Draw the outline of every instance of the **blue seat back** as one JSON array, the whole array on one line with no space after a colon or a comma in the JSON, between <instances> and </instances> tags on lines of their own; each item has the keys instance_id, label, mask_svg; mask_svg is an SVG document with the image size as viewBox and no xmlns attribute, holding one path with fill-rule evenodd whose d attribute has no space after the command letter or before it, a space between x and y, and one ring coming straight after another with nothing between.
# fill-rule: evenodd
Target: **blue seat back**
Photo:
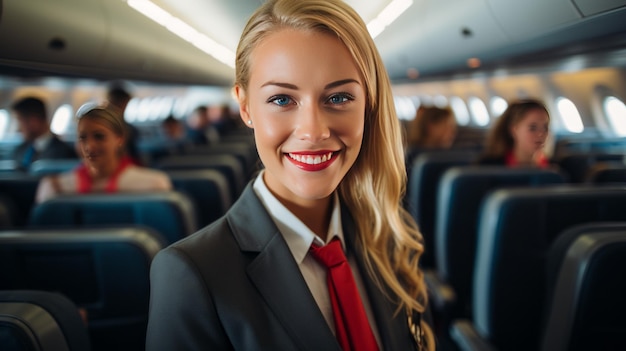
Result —
<instances>
[{"instance_id":1,"label":"blue seat back","mask_svg":"<svg viewBox=\"0 0 626 351\"><path fill-rule=\"evenodd\" d=\"M549 253L550 266L547 277L548 284L554 281L554 289L550 289L547 296L550 307L546 315L547 322L541 349L548 351L617 350L626 346L626 305L623 300L626 295L626 282L623 278L626 274L626 222L615 223L589 224L569 229L558 238Z\"/></svg>"},{"instance_id":2,"label":"blue seat back","mask_svg":"<svg viewBox=\"0 0 626 351\"><path fill-rule=\"evenodd\" d=\"M436 266L438 275L453 287L457 298L455 312L455 317L471 317L471 291L476 249L476 236L481 205L485 196L496 189L507 187L532 187L561 184L565 181L562 175L554 170L546 170L534 168L515 168L483 166L473 166L469 167L454 167L445 172L438 189L436 230L435 234Z\"/></svg>"},{"instance_id":3,"label":"blue seat back","mask_svg":"<svg viewBox=\"0 0 626 351\"><path fill-rule=\"evenodd\" d=\"M149 291L149 271L152 258L164 245L159 235L149 228L137 227L101 228L13 231L0 232L0 290L15 289L44 290L62 293L80 307L87 310L88 326L94 350L122 350L143 349L148 313Z\"/></svg>"},{"instance_id":4,"label":"blue seat back","mask_svg":"<svg viewBox=\"0 0 626 351\"><path fill-rule=\"evenodd\" d=\"M197 228L201 228L211 223L226 213L232 203L228 182L225 176L220 172L213 170L207 169L205 170L194 170L168 171L167 173L171 180L175 190L185 194L192 200L195 211L197 222Z\"/></svg>"},{"instance_id":5,"label":"blue seat back","mask_svg":"<svg viewBox=\"0 0 626 351\"><path fill-rule=\"evenodd\" d=\"M425 152L418 155L413 164L407 186L407 194L406 205L409 212L418 224L420 231L424 238L425 246L425 251L420 263L424 267L434 267L434 231L436 215L436 199L437 189L440 180L444 172L448 169L454 166L468 165L475 159L476 155L474 152L461 151L441 151L439 152Z\"/></svg>"},{"instance_id":6,"label":"blue seat back","mask_svg":"<svg viewBox=\"0 0 626 351\"><path fill-rule=\"evenodd\" d=\"M71 159L42 159L34 161L30 166L28 172L33 175L41 177L42 176L52 174L56 174L69 171L75 168L81 164L81 160L77 158Z\"/></svg>"},{"instance_id":7,"label":"blue seat back","mask_svg":"<svg viewBox=\"0 0 626 351\"><path fill-rule=\"evenodd\" d=\"M229 182L229 187L232 199L237 199L242 191L245 184L245 178L244 171L240 162L234 155L182 155L173 157L165 157L159 161L157 168L165 171L184 170L198 170L207 169L216 170L222 173Z\"/></svg>"},{"instance_id":8,"label":"blue seat back","mask_svg":"<svg viewBox=\"0 0 626 351\"><path fill-rule=\"evenodd\" d=\"M3 351L59 350L76 351L87 351L91 349L89 337L86 326L80 316L77 308L73 302L60 293L32 290L6 290L0 292L0 345Z\"/></svg>"},{"instance_id":9,"label":"blue seat back","mask_svg":"<svg viewBox=\"0 0 626 351\"><path fill-rule=\"evenodd\" d=\"M120 225L133 224L142 225L152 228L162 235L168 243L173 243L191 234L197 230L194 210L190 199L184 194L174 191L167 192L141 193L88 194L58 196L37 205L33 209L30 219L30 227L61 227L105 225Z\"/></svg>"},{"instance_id":10,"label":"blue seat back","mask_svg":"<svg viewBox=\"0 0 626 351\"><path fill-rule=\"evenodd\" d=\"M559 234L569 227L582 223L606 221L626 221L626 187L610 187L557 186L538 189L504 189L495 191L486 198L479 221L477 253L473 285L473 319L476 329L500 350L539 350L543 314L545 310L545 295L547 288L545 282L546 256L551 244Z\"/></svg>"},{"instance_id":11,"label":"blue seat back","mask_svg":"<svg viewBox=\"0 0 626 351\"><path fill-rule=\"evenodd\" d=\"M14 226L18 227L22 227L26 225L35 202L35 198L40 178L36 176L25 174L17 174L4 174L0 175L0 194L8 199L10 199L13 205L12 221Z\"/></svg>"}]
</instances>

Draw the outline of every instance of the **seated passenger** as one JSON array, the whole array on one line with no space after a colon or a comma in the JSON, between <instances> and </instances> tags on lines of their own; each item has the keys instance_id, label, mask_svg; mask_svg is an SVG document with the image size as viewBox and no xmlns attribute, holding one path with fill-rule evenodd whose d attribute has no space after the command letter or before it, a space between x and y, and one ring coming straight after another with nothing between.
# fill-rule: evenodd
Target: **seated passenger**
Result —
<instances>
[{"instance_id":1,"label":"seated passenger","mask_svg":"<svg viewBox=\"0 0 626 351\"><path fill-rule=\"evenodd\" d=\"M187 138L195 145L206 145L218 143L220 138L219 133L211 124L208 113L208 107L203 105L195 108L186 120L187 126Z\"/></svg>"},{"instance_id":2,"label":"seated passenger","mask_svg":"<svg viewBox=\"0 0 626 351\"><path fill-rule=\"evenodd\" d=\"M163 133L166 145L170 153L179 154L184 152L189 141L185 137L186 135L184 126L181 121L177 119L174 116L170 115L162 121L161 126Z\"/></svg>"},{"instance_id":3,"label":"seated passenger","mask_svg":"<svg viewBox=\"0 0 626 351\"><path fill-rule=\"evenodd\" d=\"M414 147L428 149L445 149L451 147L456 136L457 130L457 125L455 117L452 110L448 108L428 107L420 107L417 112L415 117L409 124L407 128L407 142L409 147Z\"/></svg>"},{"instance_id":4,"label":"seated passenger","mask_svg":"<svg viewBox=\"0 0 626 351\"><path fill-rule=\"evenodd\" d=\"M548 161L543 152L544 147L549 131L550 116L547 109L543 103L537 100L528 99L511 103L502 115L498 119L489 133L484 152L478 161L479 164L490 165L505 165L510 167L519 166L536 166L544 168L548 166Z\"/></svg>"},{"instance_id":5,"label":"seated passenger","mask_svg":"<svg viewBox=\"0 0 626 351\"><path fill-rule=\"evenodd\" d=\"M126 122L124 118L126 108L132 97L130 93L120 84L114 84L108 87L106 98L111 108L118 109L118 113L121 115L127 129L126 140L126 152L136 165L142 165L139 149L139 145L140 133L138 129L131 124Z\"/></svg>"},{"instance_id":6,"label":"seated passenger","mask_svg":"<svg viewBox=\"0 0 626 351\"><path fill-rule=\"evenodd\" d=\"M57 175L48 176L42 179L37 190L36 202L40 203L59 194L86 193L103 192L107 193L170 190L172 186L168 176L163 172L134 165L126 153L125 143L127 130L121 116L116 110L105 105L85 104L77 111L78 125L78 134L77 149L82 153L83 163L74 170Z\"/></svg>"},{"instance_id":7,"label":"seated passenger","mask_svg":"<svg viewBox=\"0 0 626 351\"><path fill-rule=\"evenodd\" d=\"M70 145L64 142L51 132L47 118L47 114L45 105L42 100L34 97L27 97L17 101L11 106L16 115L20 131L23 137L23 142L13 151L13 158L21 170L27 170L30 166L32 162L38 159L58 159L77 158L76 152Z\"/></svg>"}]
</instances>

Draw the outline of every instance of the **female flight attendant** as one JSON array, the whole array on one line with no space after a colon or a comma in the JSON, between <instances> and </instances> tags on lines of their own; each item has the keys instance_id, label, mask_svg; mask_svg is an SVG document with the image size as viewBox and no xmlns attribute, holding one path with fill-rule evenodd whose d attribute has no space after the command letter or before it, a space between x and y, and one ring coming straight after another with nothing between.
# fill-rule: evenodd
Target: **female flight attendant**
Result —
<instances>
[{"instance_id":1,"label":"female flight attendant","mask_svg":"<svg viewBox=\"0 0 626 351\"><path fill-rule=\"evenodd\" d=\"M239 100L241 117L254 132L257 149L265 167L222 219L161 251L152 262L150 311L146 350L435 350L431 329L421 317L426 308L426 289L418 263L424 247L415 224L399 204L406 180L401 129L395 113L389 78L364 22L341 0L270 0L254 13L244 30L237 50L235 94Z\"/></svg>"},{"instance_id":2,"label":"female flight attendant","mask_svg":"<svg viewBox=\"0 0 626 351\"><path fill-rule=\"evenodd\" d=\"M125 153L126 127L121 115L116 110L105 105L85 104L77 112L78 123L77 128L78 139L77 148L83 159L82 164L74 170L58 175L47 176L42 179L39 185L35 202L40 203L59 194L86 193L102 192L107 193L170 190L172 186L168 176L163 172L142 167L136 166Z\"/></svg>"},{"instance_id":3,"label":"female flight attendant","mask_svg":"<svg viewBox=\"0 0 626 351\"><path fill-rule=\"evenodd\" d=\"M479 164L498 165L504 165L509 167L522 166L537 166L543 168L548 167L548 161L543 152L546 140L548 136L550 119L548 111L544 104L537 100L528 99L513 102L498 119L489 133L483 155L479 160Z\"/></svg>"}]
</instances>

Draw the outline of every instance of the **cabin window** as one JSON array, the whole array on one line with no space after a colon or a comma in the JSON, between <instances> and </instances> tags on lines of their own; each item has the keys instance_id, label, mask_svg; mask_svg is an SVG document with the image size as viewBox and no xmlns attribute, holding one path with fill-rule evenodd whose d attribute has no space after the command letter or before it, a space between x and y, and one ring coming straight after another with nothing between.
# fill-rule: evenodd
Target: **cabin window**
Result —
<instances>
[{"instance_id":1,"label":"cabin window","mask_svg":"<svg viewBox=\"0 0 626 351\"><path fill-rule=\"evenodd\" d=\"M138 110L140 99L136 98L132 98L127 105L127 106L124 113L124 118L128 123L132 123L136 121L137 119Z\"/></svg>"},{"instance_id":2,"label":"cabin window","mask_svg":"<svg viewBox=\"0 0 626 351\"><path fill-rule=\"evenodd\" d=\"M149 118L151 110L152 103L152 99L148 98L142 98L138 105L136 116L136 121L141 123L142 122L146 122Z\"/></svg>"},{"instance_id":3,"label":"cabin window","mask_svg":"<svg viewBox=\"0 0 626 351\"><path fill-rule=\"evenodd\" d=\"M436 95L433 99L433 104L437 107L441 108L445 108L448 104L448 100L445 96L441 95Z\"/></svg>"},{"instance_id":4,"label":"cabin window","mask_svg":"<svg viewBox=\"0 0 626 351\"><path fill-rule=\"evenodd\" d=\"M8 112L4 109L0 109L0 139L3 139L7 131L9 125L10 117Z\"/></svg>"},{"instance_id":5,"label":"cabin window","mask_svg":"<svg viewBox=\"0 0 626 351\"><path fill-rule=\"evenodd\" d=\"M613 131L618 137L622 137L626 136L626 105L619 99L613 96L609 96L604 99L603 106L604 112L608 119Z\"/></svg>"},{"instance_id":6,"label":"cabin window","mask_svg":"<svg viewBox=\"0 0 626 351\"><path fill-rule=\"evenodd\" d=\"M156 120L162 120L166 118L171 114L173 109L174 101L172 97L162 97L158 105Z\"/></svg>"},{"instance_id":7,"label":"cabin window","mask_svg":"<svg viewBox=\"0 0 626 351\"><path fill-rule=\"evenodd\" d=\"M416 108L413 102L407 97L394 97L395 106L397 115L400 120L410 120L414 119L416 112Z\"/></svg>"},{"instance_id":8,"label":"cabin window","mask_svg":"<svg viewBox=\"0 0 626 351\"><path fill-rule=\"evenodd\" d=\"M581 133L584 128L582 120L577 108L574 103L570 100L563 97L559 97L556 102L558 111L560 115L565 127L569 132L576 133Z\"/></svg>"},{"instance_id":9,"label":"cabin window","mask_svg":"<svg viewBox=\"0 0 626 351\"><path fill-rule=\"evenodd\" d=\"M52 132L58 135L66 135L71 125L72 118L73 114L73 110L72 106L68 104L64 104L57 108L54 114L50 124L50 128Z\"/></svg>"},{"instance_id":10,"label":"cabin window","mask_svg":"<svg viewBox=\"0 0 626 351\"><path fill-rule=\"evenodd\" d=\"M491 98L490 105L491 115L494 119L502 115L508 106L508 104L505 99L499 96L495 96Z\"/></svg>"},{"instance_id":11,"label":"cabin window","mask_svg":"<svg viewBox=\"0 0 626 351\"><path fill-rule=\"evenodd\" d=\"M489 125L489 114L485 105L483 101L476 97L470 97L469 100L469 107L475 123L479 126L483 127Z\"/></svg>"},{"instance_id":12,"label":"cabin window","mask_svg":"<svg viewBox=\"0 0 626 351\"><path fill-rule=\"evenodd\" d=\"M455 96L450 98L450 104L455 114L456 119L459 125L464 126L468 125L470 121L469 111L464 101L459 96Z\"/></svg>"}]
</instances>

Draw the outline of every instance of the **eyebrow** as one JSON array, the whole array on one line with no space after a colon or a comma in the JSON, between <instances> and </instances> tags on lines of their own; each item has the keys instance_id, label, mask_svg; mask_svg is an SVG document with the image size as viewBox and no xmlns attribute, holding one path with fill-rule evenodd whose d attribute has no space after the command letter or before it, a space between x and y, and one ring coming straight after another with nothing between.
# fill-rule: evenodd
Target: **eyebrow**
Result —
<instances>
[{"instance_id":1,"label":"eyebrow","mask_svg":"<svg viewBox=\"0 0 626 351\"><path fill-rule=\"evenodd\" d=\"M355 79L354 79L348 78L350 79L337 80L339 81L332 82L328 84L324 87L325 90L340 86L351 83L355 83L360 85L360 82ZM260 87L271 86L276 86L294 90L297 90L298 88L296 85L288 83L270 81L265 83Z\"/></svg>"}]
</instances>

